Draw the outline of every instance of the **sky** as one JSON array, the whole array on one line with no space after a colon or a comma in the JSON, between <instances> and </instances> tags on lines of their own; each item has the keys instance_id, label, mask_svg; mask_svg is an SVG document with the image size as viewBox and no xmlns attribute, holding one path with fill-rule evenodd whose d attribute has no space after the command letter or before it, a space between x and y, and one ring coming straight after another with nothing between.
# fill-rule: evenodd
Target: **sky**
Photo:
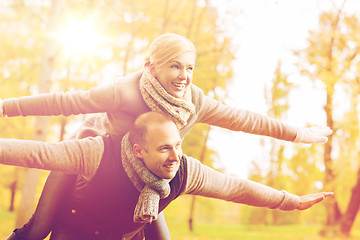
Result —
<instances>
[{"instance_id":1,"label":"sky","mask_svg":"<svg viewBox=\"0 0 360 240\"><path fill-rule=\"evenodd\" d=\"M234 2L234 9L241 7L242 11L236 18L232 19L233 23L226 26L228 31L234 33L234 43L238 48L234 65L234 76L232 82L228 88L229 98L226 103L233 106L265 114L267 109L264 96L264 86L272 81L278 61L282 61L283 69L289 76L290 81L301 81L302 85L293 95L290 100L292 107L285 122L295 127L303 127L307 124L325 126L325 117L321 108L325 101L323 92L314 89L312 83L304 77L298 75L294 65L296 60L291 51L306 48L306 40L309 30L317 28L319 13L334 7L330 1L325 0L239 0ZM209 147L218 151L217 166L223 168L226 172L246 178L252 161L260 162L265 166L269 161L260 146L260 141L269 138L238 132L234 132L214 127L209 134ZM355 0L347 0L347 12L360 11L360 4ZM344 1L333 0L334 4L338 6ZM219 5L219 11L224 13L223 8L228 7Z\"/></svg>"}]
</instances>

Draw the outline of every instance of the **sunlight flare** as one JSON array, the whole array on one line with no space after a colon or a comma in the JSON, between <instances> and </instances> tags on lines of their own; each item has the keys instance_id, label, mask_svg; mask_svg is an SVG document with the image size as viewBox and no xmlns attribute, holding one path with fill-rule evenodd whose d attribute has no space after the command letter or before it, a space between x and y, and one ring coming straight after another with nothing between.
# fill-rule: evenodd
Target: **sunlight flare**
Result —
<instances>
[{"instance_id":1,"label":"sunlight flare","mask_svg":"<svg viewBox=\"0 0 360 240\"><path fill-rule=\"evenodd\" d=\"M62 45L64 53L67 55L78 54L90 54L96 47L101 41L101 37L97 32L91 19L82 20L76 19L69 19L66 24L66 28L60 30L57 35L57 38L60 44Z\"/></svg>"}]
</instances>

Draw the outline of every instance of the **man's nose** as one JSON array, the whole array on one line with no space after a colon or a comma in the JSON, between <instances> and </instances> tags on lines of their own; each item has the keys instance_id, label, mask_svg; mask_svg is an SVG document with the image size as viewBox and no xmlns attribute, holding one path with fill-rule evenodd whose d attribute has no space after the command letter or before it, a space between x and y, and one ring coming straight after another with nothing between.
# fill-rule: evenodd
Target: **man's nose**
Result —
<instances>
[{"instance_id":1,"label":"man's nose","mask_svg":"<svg viewBox=\"0 0 360 240\"><path fill-rule=\"evenodd\" d=\"M171 153L170 154L169 159L173 161L179 161L181 156L179 155L181 155L177 149L172 149Z\"/></svg>"}]
</instances>

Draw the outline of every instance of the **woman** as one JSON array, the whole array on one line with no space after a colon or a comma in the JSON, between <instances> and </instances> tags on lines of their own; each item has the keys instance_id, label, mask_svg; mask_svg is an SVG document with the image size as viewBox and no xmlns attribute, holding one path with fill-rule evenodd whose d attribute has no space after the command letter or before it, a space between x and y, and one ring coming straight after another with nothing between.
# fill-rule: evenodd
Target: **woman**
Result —
<instances>
[{"instance_id":1,"label":"woman","mask_svg":"<svg viewBox=\"0 0 360 240\"><path fill-rule=\"evenodd\" d=\"M171 116L180 131L181 137L185 136L196 123L204 123L225 128L232 130L268 136L288 141L307 143L322 143L327 141L326 136L332 133L329 128L315 128L299 129L262 115L244 110L232 108L204 95L200 89L192 84L193 72L195 64L196 52L194 45L187 39L175 34L164 34L157 38L151 45L149 49L149 56L146 60L145 69L131 74L109 85L96 87L87 91L43 94L37 96L23 97L4 100L0 112L5 116L30 116L62 115L93 113L102 113L85 122L83 127L79 130L76 137L84 137L110 133L114 135L123 135L138 115L150 111L159 111ZM72 181L71 177L58 173L50 173L37 209L33 217L33 221L22 229L17 231L18 236L22 233L43 238L48 234L51 222L56 214L56 207L62 200ZM151 224L149 231L154 230L151 234L157 234L160 239L170 239L168 231L161 226ZM46 214L48 221L41 217L41 221L45 226L39 225L40 221L37 220L42 213ZM47 189L58 197L51 195L52 201L48 200L46 193ZM49 186L55 181L57 190ZM153 235L148 235L153 239L158 239ZM161 217L160 221L164 224L165 220ZM42 207L42 202L46 203Z\"/></svg>"}]
</instances>

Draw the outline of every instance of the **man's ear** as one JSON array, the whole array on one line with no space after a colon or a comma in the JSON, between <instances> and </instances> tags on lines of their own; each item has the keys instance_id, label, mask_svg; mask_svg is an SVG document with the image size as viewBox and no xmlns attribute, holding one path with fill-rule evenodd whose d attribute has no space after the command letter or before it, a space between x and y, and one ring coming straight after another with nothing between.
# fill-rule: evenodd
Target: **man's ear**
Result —
<instances>
[{"instance_id":1,"label":"man's ear","mask_svg":"<svg viewBox=\"0 0 360 240\"><path fill-rule=\"evenodd\" d=\"M138 144L134 144L133 147L133 151L136 157L140 158L141 159L143 158L142 153L142 149L140 145Z\"/></svg>"}]
</instances>

